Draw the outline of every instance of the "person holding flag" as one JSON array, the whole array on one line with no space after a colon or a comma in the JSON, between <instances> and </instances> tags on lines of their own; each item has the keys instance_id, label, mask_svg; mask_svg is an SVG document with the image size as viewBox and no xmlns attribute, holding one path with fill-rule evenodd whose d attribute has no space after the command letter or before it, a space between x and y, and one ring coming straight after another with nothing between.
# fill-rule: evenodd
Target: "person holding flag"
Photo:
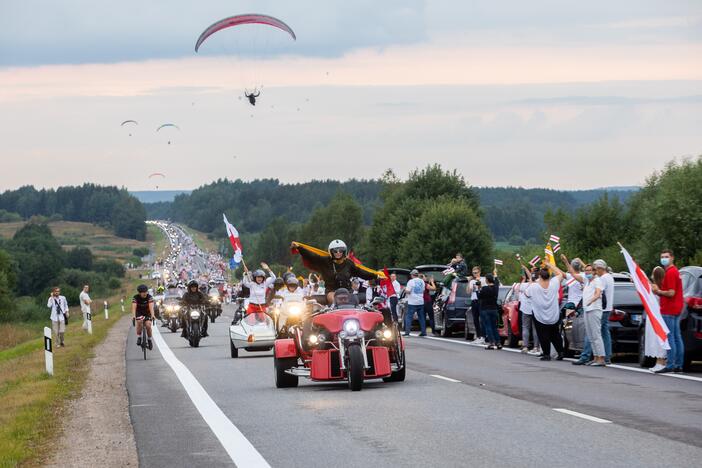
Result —
<instances>
[{"instance_id":1,"label":"person holding flag","mask_svg":"<svg viewBox=\"0 0 702 468\"><path fill-rule=\"evenodd\" d=\"M652 293L659 297L661 316L669 331L668 342L670 348L666 368L655 371L658 373L665 373L669 372L682 373L684 362L684 345L681 334L680 325L680 315L683 308L682 281L678 270L674 263L674 258L672 250L667 249L660 252L660 262L665 271L660 288L656 283L652 287Z\"/></svg>"}]
</instances>

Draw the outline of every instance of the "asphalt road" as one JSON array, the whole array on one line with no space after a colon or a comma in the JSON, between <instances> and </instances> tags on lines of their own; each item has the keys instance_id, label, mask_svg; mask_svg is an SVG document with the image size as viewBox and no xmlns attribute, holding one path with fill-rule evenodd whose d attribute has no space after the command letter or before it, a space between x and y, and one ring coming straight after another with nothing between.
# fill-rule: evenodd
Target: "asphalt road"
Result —
<instances>
[{"instance_id":1,"label":"asphalt road","mask_svg":"<svg viewBox=\"0 0 702 468\"><path fill-rule=\"evenodd\" d=\"M468 346L461 341L410 337L407 341L408 374L405 383L368 382L361 392L350 392L344 384L319 384L302 379L299 388L275 389L271 353L240 353L238 360L229 358L228 327L233 310L226 308L223 317L210 327L210 337L203 340L199 349L190 348L185 340L161 327L163 340L221 410L269 464L274 467L431 466L544 466L597 467L696 466L702 458L702 382L611 368L574 367L568 362L542 362L532 356ZM141 467L233 466L232 460L192 402L175 373L155 347L144 362L131 329L127 351L127 386ZM586 416L576 416L553 409L578 412ZM596 422L583 417L601 418L611 423Z\"/></svg>"}]
</instances>

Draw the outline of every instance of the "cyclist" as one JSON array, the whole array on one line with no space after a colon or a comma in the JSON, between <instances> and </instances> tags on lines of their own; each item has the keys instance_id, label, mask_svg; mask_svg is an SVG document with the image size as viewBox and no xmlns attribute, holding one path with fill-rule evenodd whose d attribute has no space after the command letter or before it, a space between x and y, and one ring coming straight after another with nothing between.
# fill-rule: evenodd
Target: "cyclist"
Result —
<instances>
[{"instance_id":1,"label":"cyclist","mask_svg":"<svg viewBox=\"0 0 702 468\"><path fill-rule=\"evenodd\" d=\"M146 326L148 338L148 343L147 345L150 350L152 349L152 324L154 320L154 301L152 296L148 292L148 287L142 284L137 287L137 294L133 296L132 305L132 314L136 324L137 346L142 346L142 341L141 337L142 331L142 326Z\"/></svg>"}]
</instances>

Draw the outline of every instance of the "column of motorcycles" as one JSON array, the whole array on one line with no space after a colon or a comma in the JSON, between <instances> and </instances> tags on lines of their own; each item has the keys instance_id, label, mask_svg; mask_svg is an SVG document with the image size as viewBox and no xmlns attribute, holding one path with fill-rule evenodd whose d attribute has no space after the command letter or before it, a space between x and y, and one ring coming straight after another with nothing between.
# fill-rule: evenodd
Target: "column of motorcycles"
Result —
<instances>
[{"instance_id":1,"label":"column of motorcycles","mask_svg":"<svg viewBox=\"0 0 702 468\"><path fill-rule=\"evenodd\" d=\"M168 291L158 305L158 315L161 321L162 326L166 327L174 333L180 328L185 329L184 336L192 347L198 347L206 326L205 322L209 319L213 324L222 312L222 302L219 291L215 288L211 288L208 294L206 302L197 306L182 306L180 293Z\"/></svg>"}]
</instances>

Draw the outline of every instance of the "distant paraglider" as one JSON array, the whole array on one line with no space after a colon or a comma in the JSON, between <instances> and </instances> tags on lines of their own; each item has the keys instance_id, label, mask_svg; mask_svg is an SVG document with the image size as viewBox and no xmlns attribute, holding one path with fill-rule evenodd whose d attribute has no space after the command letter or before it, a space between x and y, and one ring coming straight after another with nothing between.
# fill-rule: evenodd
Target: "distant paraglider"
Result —
<instances>
[{"instance_id":1,"label":"distant paraglider","mask_svg":"<svg viewBox=\"0 0 702 468\"><path fill-rule=\"evenodd\" d=\"M124 120L120 125L121 127L125 127L125 125L129 128L132 126L137 126L138 124L138 122L134 120ZM130 138L132 135L131 130L129 133Z\"/></svg>"},{"instance_id":2,"label":"distant paraglider","mask_svg":"<svg viewBox=\"0 0 702 468\"><path fill-rule=\"evenodd\" d=\"M171 127L176 129L180 132L180 128L176 125L172 123L166 123L161 125L156 129L156 132L158 132L162 129ZM169 146L171 144L171 140L169 138L168 143Z\"/></svg>"},{"instance_id":3,"label":"distant paraglider","mask_svg":"<svg viewBox=\"0 0 702 468\"><path fill-rule=\"evenodd\" d=\"M165 174L156 172L158 173L153 173L148 176L148 177L150 180L154 178L161 179L165 179ZM159 188L158 184L154 187L158 190Z\"/></svg>"}]
</instances>

